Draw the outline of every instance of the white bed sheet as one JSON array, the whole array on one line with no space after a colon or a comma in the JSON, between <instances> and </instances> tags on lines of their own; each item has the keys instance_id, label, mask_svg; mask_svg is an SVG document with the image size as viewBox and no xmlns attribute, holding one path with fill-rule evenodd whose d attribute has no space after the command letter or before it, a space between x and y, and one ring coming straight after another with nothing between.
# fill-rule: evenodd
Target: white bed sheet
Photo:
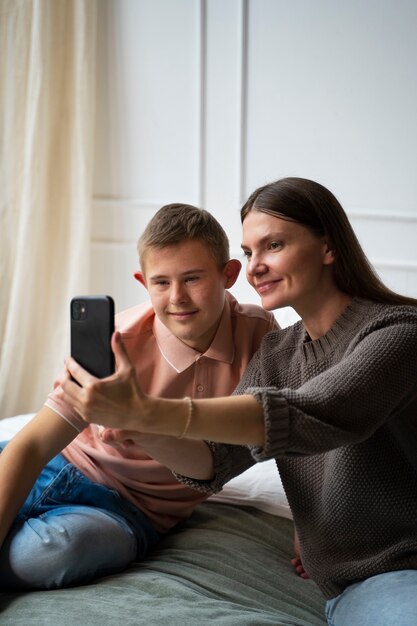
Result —
<instances>
[{"instance_id":1,"label":"white bed sheet","mask_svg":"<svg viewBox=\"0 0 417 626\"><path fill-rule=\"evenodd\" d=\"M228 482L220 493L213 495L208 499L212 502L226 503L254 507L271 514L291 519L292 515L279 475L275 462L271 460L262 463L258 463L245 472ZM8 440L30 420L33 414L24 414L0 420L0 441Z\"/></svg>"},{"instance_id":2,"label":"white bed sheet","mask_svg":"<svg viewBox=\"0 0 417 626\"><path fill-rule=\"evenodd\" d=\"M4 441L9 439L16 433L32 418L34 414L24 414L0 420L0 441Z\"/></svg>"}]
</instances>

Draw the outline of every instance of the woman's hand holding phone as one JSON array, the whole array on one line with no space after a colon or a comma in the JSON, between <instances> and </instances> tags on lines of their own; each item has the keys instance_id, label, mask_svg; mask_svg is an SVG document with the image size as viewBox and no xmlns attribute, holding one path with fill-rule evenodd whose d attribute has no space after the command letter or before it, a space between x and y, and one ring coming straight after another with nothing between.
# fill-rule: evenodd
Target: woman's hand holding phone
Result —
<instances>
[{"instance_id":1,"label":"woman's hand holding phone","mask_svg":"<svg viewBox=\"0 0 417 626\"><path fill-rule=\"evenodd\" d=\"M105 378L97 378L88 372L70 356L65 362L67 373L66 379L61 383L61 398L75 409L86 422L112 427L140 430L140 417L147 414L146 403L147 396L142 392L136 378L136 372L128 356L119 333L115 332L111 339L111 347L115 357L116 369L115 373Z\"/></svg>"}]
</instances>

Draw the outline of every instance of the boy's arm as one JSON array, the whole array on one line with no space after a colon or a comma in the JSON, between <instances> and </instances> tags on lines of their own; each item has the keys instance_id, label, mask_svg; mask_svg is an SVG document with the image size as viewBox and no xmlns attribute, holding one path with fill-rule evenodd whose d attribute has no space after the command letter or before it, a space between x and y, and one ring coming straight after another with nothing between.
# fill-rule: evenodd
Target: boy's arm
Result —
<instances>
[{"instance_id":1,"label":"boy's arm","mask_svg":"<svg viewBox=\"0 0 417 626\"><path fill-rule=\"evenodd\" d=\"M197 480L208 480L214 477L213 455L206 442L159 435L151 435L134 431L106 428L101 432L100 437L104 443L120 445L124 447L139 445L151 457L178 474L191 476Z\"/></svg>"},{"instance_id":2,"label":"boy's arm","mask_svg":"<svg viewBox=\"0 0 417 626\"><path fill-rule=\"evenodd\" d=\"M0 454L0 547L9 529L43 467L71 441L78 434L74 427L45 405L36 415L21 431L17 433Z\"/></svg>"}]
</instances>

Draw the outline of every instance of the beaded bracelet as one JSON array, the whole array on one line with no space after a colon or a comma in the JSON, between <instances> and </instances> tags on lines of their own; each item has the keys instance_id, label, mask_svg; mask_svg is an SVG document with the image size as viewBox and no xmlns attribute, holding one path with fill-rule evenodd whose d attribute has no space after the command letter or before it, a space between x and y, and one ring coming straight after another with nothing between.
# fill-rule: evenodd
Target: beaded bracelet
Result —
<instances>
[{"instance_id":1,"label":"beaded bracelet","mask_svg":"<svg viewBox=\"0 0 417 626\"><path fill-rule=\"evenodd\" d=\"M193 402L191 398L187 396L188 397L184 397L184 400L188 401L188 413L187 418L183 432L176 438L181 439L185 437L187 433L191 423L193 415L194 406Z\"/></svg>"}]
</instances>

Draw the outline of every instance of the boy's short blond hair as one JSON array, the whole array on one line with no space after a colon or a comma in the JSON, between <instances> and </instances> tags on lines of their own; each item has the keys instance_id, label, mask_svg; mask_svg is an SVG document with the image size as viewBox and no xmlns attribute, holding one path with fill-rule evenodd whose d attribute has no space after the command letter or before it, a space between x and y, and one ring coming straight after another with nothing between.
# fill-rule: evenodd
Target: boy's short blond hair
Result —
<instances>
[{"instance_id":1,"label":"boy's short blond hair","mask_svg":"<svg viewBox=\"0 0 417 626\"><path fill-rule=\"evenodd\" d=\"M175 203L166 205L159 209L150 221L138 241L137 247L141 266L143 271L147 248L154 248L159 249L191 240L200 241L208 250L220 268L224 267L230 257L228 237L219 222L207 211L188 204Z\"/></svg>"}]
</instances>

